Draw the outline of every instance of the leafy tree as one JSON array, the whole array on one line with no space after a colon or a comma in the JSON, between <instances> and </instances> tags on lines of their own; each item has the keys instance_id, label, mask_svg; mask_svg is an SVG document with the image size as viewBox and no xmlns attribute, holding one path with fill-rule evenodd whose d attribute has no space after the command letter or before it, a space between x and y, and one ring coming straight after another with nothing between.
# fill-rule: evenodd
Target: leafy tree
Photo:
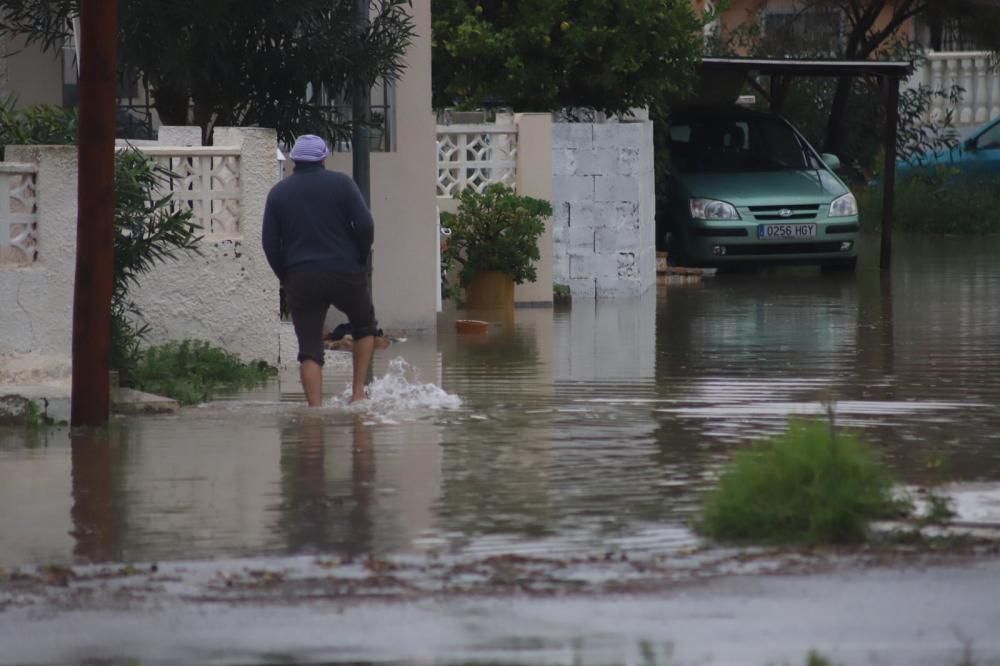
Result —
<instances>
[{"instance_id":1,"label":"leafy tree","mask_svg":"<svg viewBox=\"0 0 1000 666\"><path fill-rule=\"evenodd\" d=\"M305 131L322 131L333 137L346 129L329 111L329 100L349 90L356 80L369 87L380 79L395 80L404 68L404 55L413 35L414 23L406 9L410 0L374 0L370 26L361 34L352 23L352 0L168 0L119 0L120 61L141 74L162 121L169 124L195 124L202 128L202 143L210 143L215 125L276 127L283 141ZM24 36L48 49L59 46L68 35L68 18L78 14L79 0L0 0L0 31Z\"/></svg>"},{"instance_id":2,"label":"leafy tree","mask_svg":"<svg viewBox=\"0 0 1000 666\"><path fill-rule=\"evenodd\" d=\"M499 102L524 111L552 111L569 108L587 108L611 114L656 103L669 94L685 91L701 53L702 21L692 10L690 0L432 0L433 28L433 86L435 107L455 105L473 107Z\"/></svg>"}]
</instances>

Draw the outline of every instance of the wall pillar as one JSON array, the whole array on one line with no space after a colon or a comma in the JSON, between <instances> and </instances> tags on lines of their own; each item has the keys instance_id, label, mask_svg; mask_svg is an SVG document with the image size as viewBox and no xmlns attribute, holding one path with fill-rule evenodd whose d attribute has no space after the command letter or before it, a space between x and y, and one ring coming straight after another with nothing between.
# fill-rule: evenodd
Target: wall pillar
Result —
<instances>
[{"instance_id":1,"label":"wall pillar","mask_svg":"<svg viewBox=\"0 0 1000 666\"><path fill-rule=\"evenodd\" d=\"M552 163L552 121L550 113L522 113L515 116L518 132L516 192L520 195L532 197L552 202L553 192ZM545 222L545 229L539 241L540 260L535 264L537 274L535 282L518 285L515 291L515 302L519 304L551 304L553 300L553 274L552 269L553 247L553 223L550 217Z\"/></svg>"}]
</instances>

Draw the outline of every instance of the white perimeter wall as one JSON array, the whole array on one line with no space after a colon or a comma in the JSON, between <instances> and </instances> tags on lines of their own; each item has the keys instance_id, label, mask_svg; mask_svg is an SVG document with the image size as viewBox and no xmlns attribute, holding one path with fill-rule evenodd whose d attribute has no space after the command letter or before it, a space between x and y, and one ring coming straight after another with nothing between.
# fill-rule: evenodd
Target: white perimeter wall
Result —
<instances>
[{"instance_id":1,"label":"white perimeter wall","mask_svg":"<svg viewBox=\"0 0 1000 666\"><path fill-rule=\"evenodd\" d=\"M152 344L188 338L205 340L229 349L246 360L260 359L277 364L279 315L278 284L267 265L261 248L260 235L265 197L277 179L276 138L271 129L216 129L216 145L239 148L240 213L238 230L207 235L201 244L201 256L187 255L157 266L131 293L150 327L148 342ZM65 373L71 353L72 309L77 223L77 151L75 146L7 147L8 161L36 164L37 261L25 266L0 266L0 364L10 365L16 357L29 356L38 376ZM173 139L173 146L184 145L164 127L164 138ZM30 381L32 377L22 374L17 379Z\"/></svg>"}]
</instances>

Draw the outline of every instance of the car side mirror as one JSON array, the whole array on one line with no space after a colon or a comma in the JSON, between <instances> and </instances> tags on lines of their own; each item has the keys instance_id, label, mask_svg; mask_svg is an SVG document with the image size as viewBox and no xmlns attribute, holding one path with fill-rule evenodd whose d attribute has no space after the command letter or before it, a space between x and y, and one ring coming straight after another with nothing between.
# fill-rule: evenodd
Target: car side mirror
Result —
<instances>
[{"instance_id":1,"label":"car side mirror","mask_svg":"<svg viewBox=\"0 0 1000 666\"><path fill-rule=\"evenodd\" d=\"M830 170L834 171L838 171L841 167L841 162L839 158L835 155L827 153L823 153L821 157L824 163Z\"/></svg>"},{"instance_id":2,"label":"car side mirror","mask_svg":"<svg viewBox=\"0 0 1000 666\"><path fill-rule=\"evenodd\" d=\"M978 141L974 138L970 138L963 143L963 147L965 151L970 152L975 152L978 148Z\"/></svg>"}]
</instances>

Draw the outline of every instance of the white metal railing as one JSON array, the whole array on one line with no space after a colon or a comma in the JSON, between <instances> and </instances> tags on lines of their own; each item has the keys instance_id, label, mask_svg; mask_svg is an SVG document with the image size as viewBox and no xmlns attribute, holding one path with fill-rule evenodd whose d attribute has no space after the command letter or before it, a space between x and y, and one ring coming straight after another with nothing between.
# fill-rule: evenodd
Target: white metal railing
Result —
<instances>
[{"instance_id":1,"label":"white metal railing","mask_svg":"<svg viewBox=\"0 0 1000 666\"><path fill-rule=\"evenodd\" d=\"M437 196L453 197L467 187L481 192L490 183L504 183L512 188L516 187L517 127L513 124L485 124L481 125L455 125L437 126Z\"/></svg>"},{"instance_id":2,"label":"white metal railing","mask_svg":"<svg viewBox=\"0 0 1000 666\"><path fill-rule=\"evenodd\" d=\"M33 164L15 163L0 163L0 267L21 267L35 263L38 259L38 223L36 193L36 182L37 166Z\"/></svg>"},{"instance_id":3,"label":"white metal railing","mask_svg":"<svg viewBox=\"0 0 1000 666\"><path fill-rule=\"evenodd\" d=\"M202 228L205 234L215 236L234 236L240 233L241 217L240 149L236 147L198 147L138 146L141 151L152 158L175 175L169 182L168 192L172 194L175 205L191 210L194 222Z\"/></svg>"},{"instance_id":4,"label":"white metal railing","mask_svg":"<svg viewBox=\"0 0 1000 666\"><path fill-rule=\"evenodd\" d=\"M925 84L935 90L947 90L956 84L965 90L957 107L953 109L953 122L956 127L967 128L981 124L1000 114L1000 71L992 67L993 62L989 51L971 51L967 52L932 52L927 55L927 61L914 74L908 85ZM935 97L929 116L934 120L940 119L948 109L947 100Z\"/></svg>"}]
</instances>

